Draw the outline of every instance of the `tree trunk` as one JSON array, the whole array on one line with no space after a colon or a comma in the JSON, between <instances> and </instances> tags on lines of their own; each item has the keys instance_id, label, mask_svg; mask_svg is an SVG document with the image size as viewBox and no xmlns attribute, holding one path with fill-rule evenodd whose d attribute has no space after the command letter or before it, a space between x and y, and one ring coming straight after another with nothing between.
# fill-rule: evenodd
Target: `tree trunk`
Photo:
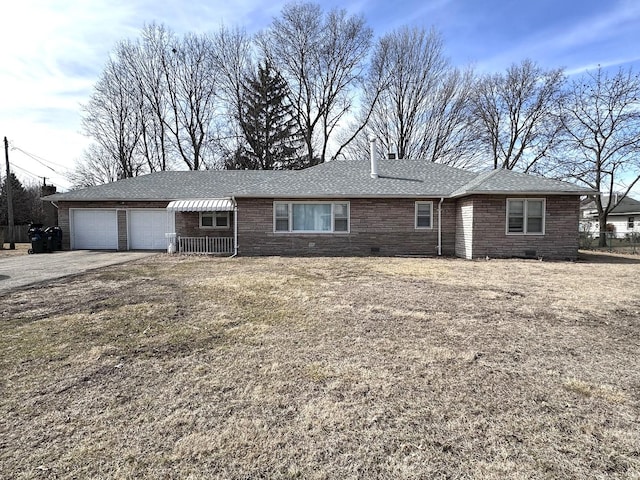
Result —
<instances>
[{"instance_id":1,"label":"tree trunk","mask_svg":"<svg viewBox=\"0 0 640 480\"><path fill-rule=\"evenodd\" d=\"M603 211L598 213L599 227L600 232L599 237L599 247L606 247L607 245L607 216Z\"/></svg>"}]
</instances>

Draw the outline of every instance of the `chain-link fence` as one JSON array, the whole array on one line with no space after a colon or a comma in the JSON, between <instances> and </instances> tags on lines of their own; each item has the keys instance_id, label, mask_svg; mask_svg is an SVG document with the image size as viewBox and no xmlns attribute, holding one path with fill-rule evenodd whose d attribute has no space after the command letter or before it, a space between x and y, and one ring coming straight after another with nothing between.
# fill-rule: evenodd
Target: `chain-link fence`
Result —
<instances>
[{"instance_id":1,"label":"chain-link fence","mask_svg":"<svg viewBox=\"0 0 640 480\"><path fill-rule=\"evenodd\" d=\"M600 246L600 232L580 231L580 249L590 249L605 250L611 252L623 253L640 254L640 232L620 233L610 232L606 232L605 237L605 246Z\"/></svg>"}]
</instances>

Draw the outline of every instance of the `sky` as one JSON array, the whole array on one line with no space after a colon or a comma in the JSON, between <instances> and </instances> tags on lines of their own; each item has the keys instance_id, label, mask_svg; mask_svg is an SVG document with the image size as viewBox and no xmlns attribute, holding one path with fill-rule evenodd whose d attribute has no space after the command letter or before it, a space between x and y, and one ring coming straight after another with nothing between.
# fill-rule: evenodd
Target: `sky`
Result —
<instances>
[{"instance_id":1,"label":"sky","mask_svg":"<svg viewBox=\"0 0 640 480\"><path fill-rule=\"evenodd\" d=\"M216 31L221 25L242 27L250 34L267 27L286 2L266 2L258 0L50 0L20 0L3 5L0 32L0 137L7 136L10 146L9 155L12 169L23 182L55 184L61 192L71 186L66 177L90 142L81 132L82 105L87 103L93 87L116 43L126 38L135 39L144 25L154 22L165 25L176 33ZM456 66L473 65L478 72L499 72L529 57L545 68L563 67L568 75L576 75L599 66L614 69L631 67L640 72L640 0L400 0L395 2L376 0L328 0L321 3L326 10L334 7L345 8L349 13L362 14L377 37L404 25L434 27L443 35L446 53Z\"/></svg>"}]
</instances>

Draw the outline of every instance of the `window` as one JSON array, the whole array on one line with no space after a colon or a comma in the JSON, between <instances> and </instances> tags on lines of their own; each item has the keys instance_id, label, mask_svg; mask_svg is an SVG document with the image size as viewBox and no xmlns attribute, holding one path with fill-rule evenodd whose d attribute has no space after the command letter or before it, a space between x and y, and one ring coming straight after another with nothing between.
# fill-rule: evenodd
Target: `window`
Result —
<instances>
[{"instance_id":1,"label":"window","mask_svg":"<svg viewBox=\"0 0 640 480\"><path fill-rule=\"evenodd\" d=\"M334 232L347 232L349 225L349 205L345 203L339 204L333 204Z\"/></svg>"},{"instance_id":2,"label":"window","mask_svg":"<svg viewBox=\"0 0 640 480\"><path fill-rule=\"evenodd\" d=\"M230 223L229 218L229 212L225 211L220 211L216 212L200 212L200 228L211 229L220 228L218 229L229 228Z\"/></svg>"},{"instance_id":3,"label":"window","mask_svg":"<svg viewBox=\"0 0 640 480\"><path fill-rule=\"evenodd\" d=\"M289 231L289 204L284 204L280 203L275 205L275 232L284 231Z\"/></svg>"},{"instance_id":4,"label":"window","mask_svg":"<svg viewBox=\"0 0 640 480\"><path fill-rule=\"evenodd\" d=\"M302 202L274 202L274 232L297 232L318 233L349 232L349 202L336 203L328 202L316 202L312 203Z\"/></svg>"},{"instance_id":5,"label":"window","mask_svg":"<svg viewBox=\"0 0 640 480\"><path fill-rule=\"evenodd\" d=\"M540 235L544 235L545 199L507 199L507 234Z\"/></svg>"},{"instance_id":6,"label":"window","mask_svg":"<svg viewBox=\"0 0 640 480\"><path fill-rule=\"evenodd\" d=\"M432 229L432 224L433 202L415 202L415 229Z\"/></svg>"},{"instance_id":7,"label":"window","mask_svg":"<svg viewBox=\"0 0 640 480\"><path fill-rule=\"evenodd\" d=\"M628 217L628 222L627 229L629 230L633 230L634 228L634 217Z\"/></svg>"}]
</instances>

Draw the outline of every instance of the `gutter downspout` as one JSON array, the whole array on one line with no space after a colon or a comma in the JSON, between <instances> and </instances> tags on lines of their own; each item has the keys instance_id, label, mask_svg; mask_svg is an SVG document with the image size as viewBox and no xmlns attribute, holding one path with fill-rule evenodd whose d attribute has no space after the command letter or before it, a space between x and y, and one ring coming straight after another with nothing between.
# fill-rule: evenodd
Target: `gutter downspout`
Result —
<instances>
[{"instance_id":1,"label":"gutter downspout","mask_svg":"<svg viewBox=\"0 0 640 480\"><path fill-rule=\"evenodd\" d=\"M441 198L438 205L438 235L437 254L438 256L442 256L442 231L441 227L442 209L442 204L444 200L444 197L441 197Z\"/></svg>"},{"instance_id":2,"label":"gutter downspout","mask_svg":"<svg viewBox=\"0 0 640 480\"><path fill-rule=\"evenodd\" d=\"M234 251L233 255L229 258L235 258L238 254L238 212L237 203L234 197L232 197L232 200L234 204L234 211L233 209L234 215Z\"/></svg>"}]
</instances>

